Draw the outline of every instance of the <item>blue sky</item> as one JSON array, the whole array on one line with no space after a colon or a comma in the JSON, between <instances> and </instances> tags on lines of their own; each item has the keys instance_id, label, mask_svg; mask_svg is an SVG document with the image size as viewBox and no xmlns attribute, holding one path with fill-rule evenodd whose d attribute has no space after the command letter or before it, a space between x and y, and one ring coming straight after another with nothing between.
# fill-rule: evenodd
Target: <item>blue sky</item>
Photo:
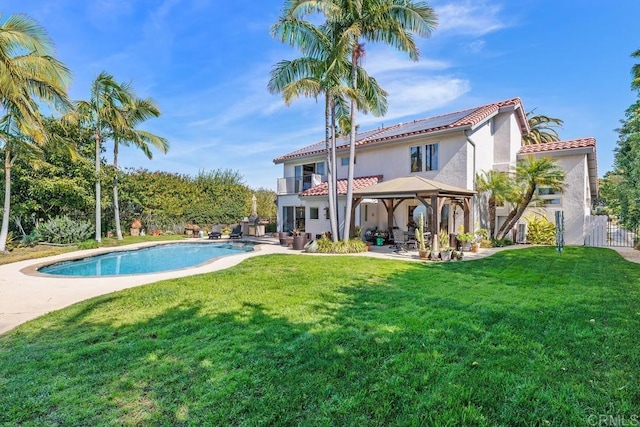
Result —
<instances>
[{"instance_id":1,"label":"blue sky","mask_svg":"<svg viewBox=\"0 0 640 427\"><path fill-rule=\"evenodd\" d=\"M71 99L88 99L91 81L103 70L113 74L118 81L130 81L139 96L154 98L164 112L160 118L148 121L143 127L169 139L172 147L167 155L156 153L151 162L135 150L122 150L120 165L196 175L200 170L231 169L240 172L249 186L274 189L282 168L273 164L271 159L324 138L322 100L302 99L287 107L278 95L270 95L266 88L271 68L277 61L297 57L297 51L270 38L269 29L279 16L282 0L86 0L4 0L0 10L3 16L24 12L39 21L48 31L57 46L57 56L74 72ZM429 2L439 15L439 26L431 38L419 40L421 60L416 63L384 46L368 44L364 65L388 92L389 111L386 117L359 116L362 130L520 96L527 110L536 108L537 113L562 118L566 123L560 133L563 139L592 136L597 139L599 176L611 169L617 136L614 130L636 95L630 91L631 52L640 48L639 0L514 0L436 1Z\"/></svg>"}]
</instances>

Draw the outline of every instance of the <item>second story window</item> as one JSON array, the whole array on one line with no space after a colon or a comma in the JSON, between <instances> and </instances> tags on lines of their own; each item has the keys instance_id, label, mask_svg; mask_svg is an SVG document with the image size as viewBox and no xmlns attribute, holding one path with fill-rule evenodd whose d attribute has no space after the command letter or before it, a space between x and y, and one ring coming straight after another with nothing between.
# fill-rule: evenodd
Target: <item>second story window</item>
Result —
<instances>
[{"instance_id":1,"label":"second story window","mask_svg":"<svg viewBox=\"0 0 640 427\"><path fill-rule=\"evenodd\" d=\"M427 171L438 170L438 143L433 143L435 144L430 144L425 146L425 170Z\"/></svg>"},{"instance_id":2,"label":"second story window","mask_svg":"<svg viewBox=\"0 0 640 427\"><path fill-rule=\"evenodd\" d=\"M342 157L341 160L341 166L348 166L349 164L349 157ZM357 158L354 158L354 165L356 162Z\"/></svg>"},{"instance_id":3,"label":"second story window","mask_svg":"<svg viewBox=\"0 0 640 427\"><path fill-rule=\"evenodd\" d=\"M410 154L411 172L420 172L423 170L422 165L422 146L415 146L410 148Z\"/></svg>"}]
</instances>

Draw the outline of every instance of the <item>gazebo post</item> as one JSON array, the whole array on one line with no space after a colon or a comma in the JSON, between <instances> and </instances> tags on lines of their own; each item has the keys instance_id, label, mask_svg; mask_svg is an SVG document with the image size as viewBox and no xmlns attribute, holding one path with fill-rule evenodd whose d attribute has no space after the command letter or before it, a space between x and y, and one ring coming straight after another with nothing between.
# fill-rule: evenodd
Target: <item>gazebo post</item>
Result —
<instances>
[{"instance_id":1,"label":"gazebo post","mask_svg":"<svg viewBox=\"0 0 640 427\"><path fill-rule=\"evenodd\" d=\"M364 198L358 197L353 199L352 207L350 215L351 215L351 223L353 226L351 229L351 236L349 236L349 238L354 237L355 237L355 213L356 209L361 203L363 199Z\"/></svg>"},{"instance_id":2,"label":"gazebo post","mask_svg":"<svg viewBox=\"0 0 640 427\"><path fill-rule=\"evenodd\" d=\"M431 196L432 218L431 230L432 236L432 242L431 249L434 253L439 251L438 233L438 227L440 220L440 213L439 198L436 194Z\"/></svg>"},{"instance_id":3,"label":"gazebo post","mask_svg":"<svg viewBox=\"0 0 640 427\"><path fill-rule=\"evenodd\" d=\"M471 201L468 197L463 199L464 222L464 231L465 233L469 233L473 232L471 221Z\"/></svg>"}]
</instances>

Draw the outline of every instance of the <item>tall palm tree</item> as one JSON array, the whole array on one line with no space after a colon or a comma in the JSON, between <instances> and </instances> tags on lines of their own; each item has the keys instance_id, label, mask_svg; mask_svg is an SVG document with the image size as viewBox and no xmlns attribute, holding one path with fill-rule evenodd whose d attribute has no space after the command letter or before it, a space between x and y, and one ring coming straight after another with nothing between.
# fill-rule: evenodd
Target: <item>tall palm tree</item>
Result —
<instances>
[{"instance_id":1,"label":"tall palm tree","mask_svg":"<svg viewBox=\"0 0 640 427\"><path fill-rule=\"evenodd\" d=\"M496 239L502 239L513 228L533 199L538 188L543 187L547 187L556 191L561 191L564 187L565 172L557 165L556 161L550 158L537 158L533 156L528 156L518 161L516 168L515 182L519 188L519 196L513 208L508 215L505 221L496 234Z\"/></svg>"},{"instance_id":2,"label":"tall palm tree","mask_svg":"<svg viewBox=\"0 0 640 427\"><path fill-rule=\"evenodd\" d=\"M412 60L419 60L419 51L414 39L414 34L423 37L429 37L437 25L437 17L433 9L424 2L416 2L409 0L330 0L336 7L323 9L329 11L327 17L329 24L334 26L346 38L351 56L351 85L354 90L358 90L358 83L359 63L365 54L364 45L361 41L382 42L392 46L401 51L407 53ZM346 216L345 220L344 235L345 240L350 239L351 229L351 216L355 162L356 122L356 111L355 104L356 100L352 99L350 123L351 125L350 134Z\"/></svg>"},{"instance_id":3,"label":"tall palm tree","mask_svg":"<svg viewBox=\"0 0 640 427\"><path fill-rule=\"evenodd\" d=\"M476 176L476 187L479 192L488 192L488 198L489 234L491 239L495 238L496 226L496 207L506 202L510 202L517 201L516 197L516 193L513 181L509 175L505 172L491 170L488 172L478 173Z\"/></svg>"},{"instance_id":4,"label":"tall palm tree","mask_svg":"<svg viewBox=\"0 0 640 427\"><path fill-rule=\"evenodd\" d=\"M151 98L139 99L132 91L130 85L122 84L121 86L125 91L129 92L132 102L124 105L120 107L125 123L125 128L118 131L113 134L114 147L113 156L114 176L113 187L114 215L117 239L122 240L122 234L120 220L118 196L118 160L119 144L132 145L141 150L150 160L153 156L151 147L154 147L164 153L168 152L169 144L165 138L156 135L147 131L136 129L138 125L152 117L159 117L161 113L159 108Z\"/></svg>"},{"instance_id":5,"label":"tall palm tree","mask_svg":"<svg viewBox=\"0 0 640 427\"><path fill-rule=\"evenodd\" d=\"M0 237L0 251L5 251L7 238L10 212L11 170L16 154L12 149L20 147L34 148L46 141L42 120L37 101L41 101L58 110L62 110L72 107L65 92L71 78L70 71L59 61L53 57L53 43L42 26L32 19L23 15L12 15L0 25L0 112L2 116L2 131L0 131L0 145L4 151L5 165L5 194Z\"/></svg>"},{"instance_id":6,"label":"tall palm tree","mask_svg":"<svg viewBox=\"0 0 640 427\"><path fill-rule=\"evenodd\" d=\"M86 124L93 130L95 141L95 191L96 195L95 222L96 233L95 238L97 242L101 242L101 157L102 141L107 137L127 132L128 124L123 111L133 105L133 100L127 90L117 83L113 76L105 72L101 72L92 83L90 100L76 101L76 110L70 118Z\"/></svg>"},{"instance_id":7,"label":"tall palm tree","mask_svg":"<svg viewBox=\"0 0 640 427\"><path fill-rule=\"evenodd\" d=\"M526 145L539 144L559 141L560 139L559 135L556 129L562 127L563 123L563 120L543 115L535 115L535 108L527 113L528 122L530 130L529 134L522 136L522 145Z\"/></svg>"},{"instance_id":8,"label":"tall palm tree","mask_svg":"<svg viewBox=\"0 0 640 427\"><path fill-rule=\"evenodd\" d=\"M411 59L418 60L418 50L412 35L429 36L437 24L437 19L433 9L423 2L413 2L409 0L287 0L285 4L285 14L303 16L313 13L322 13L327 19L325 26L332 35L338 55L349 55L351 64L350 83L353 90L362 91L358 84L363 80L358 77L360 71L359 62L364 52L360 39L390 44L400 50L408 53ZM350 117L350 149L347 192L347 214L345 219L344 238L350 238L350 225L353 189L356 125L355 114L360 96L355 96L351 98Z\"/></svg>"},{"instance_id":9,"label":"tall palm tree","mask_svg":"<svg viewBox=\"0 0 640 427\"><path fill-rule=\"evenodd\" d=\"M344 46L327 25L317 27L306 21L299 19L297 15L302 11L294 8L286 9L279 21L272 29L272 34L283 41L299 47L303 53L303 57L288 61L281 61L273 68L268 86L271 93L282 93L287 104L301 96L317 97L323 94L325 99L325 139L331 232L334 240L337 240L338 230L336 217L337 205L335 194L335 169L336 165L335 152L336 120L343 127L347 126L349 107L346 100L352 98L357 100L356 106L364 111L371 111L375 116L386 113L386 92L380 88L376 80L368 76L365 71L361 70L363 91L357 93L346 84L351 66L346 57Z\"/></svg>"}]
</instances>

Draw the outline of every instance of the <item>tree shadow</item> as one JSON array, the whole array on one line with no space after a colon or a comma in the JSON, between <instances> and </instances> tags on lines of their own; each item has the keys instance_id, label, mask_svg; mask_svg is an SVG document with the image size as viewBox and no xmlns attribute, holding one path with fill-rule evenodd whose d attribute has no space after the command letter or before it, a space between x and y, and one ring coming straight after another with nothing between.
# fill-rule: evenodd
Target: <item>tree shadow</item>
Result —
<instances>
[{"instance_id":1,"label":"tree shadow","mask_svg":"<svg viewBox=\"0 0 640 427\"><path fill-rule=\"evenodd\" d=\"M631 342L639 322L628 299L619 296L630 288L612 286L605 292L592 282L548 281L547 274L568 264L556 264L539 253L538 265L523 266L507 253L476 262L428 265L370 260L371 273L354 275L345 268L342 284L318 293L319 299L292 303L289 309L315 313L310 319L288 317L286 310L266 298L247 298L234 307L211 311L204 302L176 299L176 304L131 325L92 315L107 304L118 303L118 294L102 297L61 313L40 336L13 336L11 352L0 352L0 366L7 369L0 377L0 387L8 399L0 399L0 423L5 424L284 425L464 425L574 424L588 415L585 408L604 413L613 405L623 413L640 397L637 376L640 367ZM319 261L302 260L288 272L303 282L304 270ZM296 291L288 282L274 290L281 293ZM518 282L510 269L528 276ZM249 269L264 265L264 261L250 261ZM583 269L580 259L571 268ZM610 272L611 281L621 278Z\"/></svg>"}]
</instances>

